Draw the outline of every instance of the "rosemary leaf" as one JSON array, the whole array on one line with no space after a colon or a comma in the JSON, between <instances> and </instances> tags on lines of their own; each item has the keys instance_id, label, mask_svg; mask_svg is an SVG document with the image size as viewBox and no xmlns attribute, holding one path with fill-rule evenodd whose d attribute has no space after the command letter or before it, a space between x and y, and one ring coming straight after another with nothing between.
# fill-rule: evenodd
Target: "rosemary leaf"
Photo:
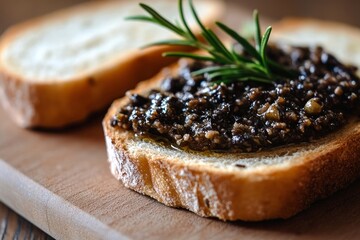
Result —
<instances>
[{"instance_id":1,"label":"rosemary leaf","mask_svg":"<svg viewBox=\"0 0 360 240\"><path fill-rule=\"evenodd\" d=\"M153 9L149 6L145 4L141 3L140 6L154 18L157 22L159 24L170 29L176 33L183 36L185 33L185 31L184 31L167 20L167 19L163 17Z\"/></svg>"},{"instance_id":2,"label":"rosemary leaf","mask_svg":"<svg viewBox=\"0 0 360 240\"><path fill-rule=\"evenodd\" d=\"M235 50L232 50L232 54L236 59L238 62L253 63L255 62L253 60L238 54Z\"/></svg>"},{"instance_id":3,"label":"rosemary leaf","mask_svg":"<svg viewBox=\"0 0 360 240\"><path fill-rule=\"evenodd\" d=\"M256 49L259 51L261 47L261 29L259 21L259 15L257 10L254 10L253 16L255 24L255 39Z\"/></svg>"},{"instance_id":4,"label":"rosemary leaf","mask_svg":"<svg viewBox=\"0 0 360 240\"><path fill-rule=\"evenodd\" d=\"M257 51L246 39L241 36L236 32L226 25L220 22L216 22L217 25L225 32L240 44L241 44L245 51L247 52L255 58L260 61L261 61L261 57Z\"/></svg>"},{"instance_id":5,"label":"rosemary leaf","mask_svg":"<svg viewBox=\"0 0 360 240\"><path fill-rule=\"evenodd\" d=\"M200 70L193 71L192 74L193 75L195 76L200 75L205 73L209 73L217 71L226 69L229 70L233 69L237 69L237 66L229 65L225 66L212 66L200 69Z\"/></svg>"},{"instance_id":6,"label":"rosemary leaf","mask_svg":"<svg viewBox=\"0 0 360 240\"><path fill-rule=\"evenodd\" d=\"M220 40L212 30L208 29L207 31L209 35L213 40L220 52L223 52L223 55L230 59L233 59L234 61L234 58L232 54L230 52Z\"/></svg>"},{"instance_id":7,"label":"rosemary leaf","mask_svg":"<svg viewBox=\"0 0 360 240\"><path fill-rule=\"evenodd\" d=\"M208 61L214 62L214 58L210 56L201 55L189 53L179 52L166 52L162 54L164 55L162 56L169 57L185 57L197 60Z\"/></svg>"},{"instance_id":8,"label":"rosemary leaf","mask_svg":"<svg viewBox=\"0 0 360 240\"><path fill-rule=\"evenodd\" d=\"M203 24L198 16L198 15L193 4L193 2L194 1L190 0L189 1L190 8L195 19L197 23L202 31L202 35L208 43L210 43L214 49L215 50L219 53L222 53L223 56L229 57L230 52L229 54L228 52L221 42L216 36L216 35L211 32L213 31L208 30Z\"/></svg>"},{"instance_id":9,"label":"rosemary leaf","mask_svg":"<svg viewBox=\"0 0 360 240\"><path fill-rule=\"evenodd\" d=\"M267 45L272 29L272 28L270 25L266 30L263 37L261 41L260 48L260 53L262 60L263 66L264 66L266 70L268 75L271 76L271 72L270 71L267 63L266 50Z\"/></svg>"},{"instance_id":10,"label":"rosemary leaf","mask_svg":"<svg viewBox=\"0 0 360 240\"><path fill-rule=\"evenodd\" d=\"M165 40L151 43L147 45L145 45L141 48L145 48L153 46L169 45L182 46L196 47L194 48L199 47L192 41L185 40L173 39L168 39L170 40Z\"/></svg>"},{"instance_id":11,"label":"rosemary leaf","mask_svg":"<svg viewBox=\"0 0 360 240\"><path fill-rule=\"evenodd\" d=\"M226 56L225 56L221 53L220 53L216 50L209 50L208 52L216 58L216 63L225 64L231 64L234 62L230 59L226 58Z\"/></svg>"},{"instance_id":12,"label":"rosemary leaf","mask_svg":"<svg viewBox=\"0 0 360 240\"><path fill-rule=\"evenodd\" d=\"M196 41L197 39L195 35L190 28L185 18L183 6L183 2L184 1L180 0L178 2L179 11L181 20L187 31L189 37L194 40Z\"/></svg>"},{"instance_id":13,"label":"rosemary leaf","mask_svg":"<svg viewBox=\"0 0 360 240\"><path fill-rule=\"evenodd\" d=\"M156 23L158 22L154 19L150 17L141 15L137 15L139 16L130 16L125 18L125 20L135 20L149 22Z\"/></svg>"},{"instance_id":14,"label":"rosemary leaf","mask_svg":"<svg viewBox=\"0 0 360 240\"><path fill-rule=\"evenodd\" d=\"M191 0L189 0L189 5L192 13L195 19L202 31L206 32L206 28L205 27L198 16L198 15L193 4L193 1Z\"/></svg>"}]
</instances>

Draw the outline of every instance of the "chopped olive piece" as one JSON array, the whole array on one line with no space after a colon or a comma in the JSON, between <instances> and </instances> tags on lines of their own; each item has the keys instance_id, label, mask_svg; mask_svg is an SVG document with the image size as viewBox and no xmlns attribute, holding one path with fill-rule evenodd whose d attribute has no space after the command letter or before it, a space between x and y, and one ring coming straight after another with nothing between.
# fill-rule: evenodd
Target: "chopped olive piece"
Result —
<instances>
[{"instance_id":1,"label":"chopped olive piece","mask_svg":"<svg viewBox=\"0 0 360 240\"><path fill-rule=\"evenodd\" d=\"M311 98L311 99L307 101L304 107L306 113L310 115L317 115L321 113L322 109L322 104L321 104L319 99L315 98Z\"/></svg>"}]
</instances>

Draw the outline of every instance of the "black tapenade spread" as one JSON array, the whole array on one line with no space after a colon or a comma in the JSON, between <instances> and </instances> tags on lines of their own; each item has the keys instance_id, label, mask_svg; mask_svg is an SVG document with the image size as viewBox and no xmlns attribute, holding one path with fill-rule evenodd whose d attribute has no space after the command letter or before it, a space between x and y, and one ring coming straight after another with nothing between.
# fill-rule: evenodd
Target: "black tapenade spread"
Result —
<instances>
[{"instance_id":1,"label":"black tapenade spread","mask_svg":"<svg viewBox=\"0 0 360 240\"><path fill-rule=\"evenodd\" d=\"M324 52L322 48L288 47L268 46L268 57L281 64L298 70L299 74L296 79L282 79L270 84L234 81L230 83L213 84L204 76L191 77L190 72L204 67L206 63L196 62L182 66L178 76L164 78L160 90L152 90L145 96L134 94L130 96L129 103L121 108L112 121L112 126L132 130L139 135L153 135L168 139L173 144L180 147L187 147L194 150L226 150L248 152L286 144L308 141L319 137L340 127L346 123L349 114L355 111L359 102L358 97L360 93L360 82L355 73L357 68L343 65L332 55Z\"/></svg>"}]
</instances>

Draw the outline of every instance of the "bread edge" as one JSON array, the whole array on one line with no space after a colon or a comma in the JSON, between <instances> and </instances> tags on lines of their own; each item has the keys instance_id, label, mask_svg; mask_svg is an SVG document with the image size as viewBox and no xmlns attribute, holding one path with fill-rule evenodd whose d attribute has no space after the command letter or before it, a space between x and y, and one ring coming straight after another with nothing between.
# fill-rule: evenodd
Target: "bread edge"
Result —
<instances>
[{"instance_id":1,"label":"bread edge","mask_svg":"<svg viewBox=\"0 0 360 240\"><path fill-rule=\"evenodd\" d=\"M307 26L316 26L321 27L322 30L327 29L331 31L337 30L340 29L350 35L357 36L358 38L359 34L355 32L359 32L359 28L356 27L348 24L335 21L326 20L322 20L314 18L292 17L287 17L282 19L274 24L274 30L273 35L285 33L289 30L291 30L295 29L300 26L300 27Z\"/></svg>"}]
</instances>

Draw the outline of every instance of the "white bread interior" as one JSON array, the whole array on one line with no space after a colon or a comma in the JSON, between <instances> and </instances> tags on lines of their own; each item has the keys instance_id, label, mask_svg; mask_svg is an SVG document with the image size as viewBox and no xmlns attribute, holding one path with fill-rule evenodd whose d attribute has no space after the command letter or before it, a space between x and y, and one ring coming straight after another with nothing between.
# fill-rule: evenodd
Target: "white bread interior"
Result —
<instances>
[{"instance_id":1,"label":"white bread interior","mask_svg":"<svg viewBox=\"0 0 360 240\"><path fill-rule=\"evenodd\" d=\"M114 102L104 119L103 124L109 161L112 174L127 187L141 193L152 197L168 206L185 208L202 216L215 217L225 220L234 220L257 221L278 218L288 218L308 207L315 201L330 195L353 181L360 176L360 127L359 120L354 118L345 127L314 142L285 146L253 153L242 153L186 152L148 140L135 137L133 133L110 126L110 120L122 105L126 104L127 99L123 98ZM313 29L317 29L317 35L326 34L328 41L323 43L326 49L336 50L337 43L335 39L339 33L346 35L347 41L356 41L360 36L360 30L354 29L343 31L343 25L328 23L312 20L296 20L296 26L293 20L286 20L274 26L277 38L281 35L287 36L287 32L301 32L304 40L314 37ZM146 82L141 82L133 92L144 93L150 89L158 87L163 77L162 73ZM348 58L340 59L359 65L359 63ZM309 28L309 34L305 33ZM342 56L348 56L344 52ZM177 69L176 64L173 69Z\"/></svg>"}]
</instances>

